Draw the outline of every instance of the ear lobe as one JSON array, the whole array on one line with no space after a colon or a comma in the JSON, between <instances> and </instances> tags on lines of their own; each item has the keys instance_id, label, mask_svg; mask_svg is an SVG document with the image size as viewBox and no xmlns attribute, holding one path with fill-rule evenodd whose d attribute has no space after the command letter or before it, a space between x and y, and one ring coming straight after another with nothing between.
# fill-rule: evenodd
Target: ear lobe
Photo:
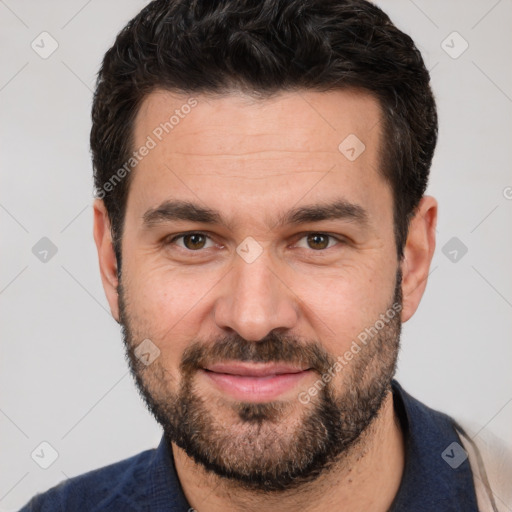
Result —
<instances>
[{"instance_id":1,"label":"ear lobe","mask_svg":"<svg viewBox=\"0 0 512 512\"><path fill-rule=\"evenodd\" d=\"M117 261L113 245L111 234L111 225L108 213L102 200L96 199L93 205L94 219L93 233L98 255L100 271L103 286L110 308L112 315L117 322L119 322L119 311L117 287L118 287L118 274Z\"/></svg>"},{"instance_id":2,"label":"ear lobe","mask_svg":"<svg viewBox=\"0 0 512 512\"><path fill-rule=\"evenodd\" d=\"M412 317L418 307L426 287L430 265L435 250L435 231L437 220L437 202L432 196L423 196L414 216L410 223L407 240L404 249L404 257L401 264L402 270L402 289L403 299L402 322L405 322Z\"/></svg>"}]
</instances>

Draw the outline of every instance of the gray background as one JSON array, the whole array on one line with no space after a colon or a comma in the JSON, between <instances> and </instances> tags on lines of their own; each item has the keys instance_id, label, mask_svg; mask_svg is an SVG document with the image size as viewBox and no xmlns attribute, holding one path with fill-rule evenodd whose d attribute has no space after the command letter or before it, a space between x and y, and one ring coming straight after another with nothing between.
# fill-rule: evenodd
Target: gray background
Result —
<instances>
[{"instance_id":1,"label":"gray background","mask_svg":"<svg viewBox=\"0 0 512 512\"><path fill-rule=\"evenodd\" d=\"M2 64L0 68L1 162L0 219L2 234L2 263L0 267L1 346L0 401L0 510L16 510L34 494L70 477L154 447L159 441L161 430L143 406L125 364L119 327L111 318L102 288L92 234L92 179L88 143L92 89L102 57L123 25L147 3L139 0L46 1L0 0L0 43ZM440 136L428 192L439 199L438 244L426 293L418 312L404 327L398 378L406 390L429 405L471 422L473 437L489 431L511 443L512 419L512 270L512 175L510 168L512 145L512 4L510 0L448 1L378 1L399 27L413 36L431 71L440 114ZM59 43L55 53L43 60L30 43L42 45L40 33L46 31ZM59 251L44 256L45 242L31 251L43 236L49 238ZM46 440L59 455L47 470L40 467L51 462L52 450L39 444ZM50 49L51 41L45 36L44 49Z\"/></svg>"}]
</instances>

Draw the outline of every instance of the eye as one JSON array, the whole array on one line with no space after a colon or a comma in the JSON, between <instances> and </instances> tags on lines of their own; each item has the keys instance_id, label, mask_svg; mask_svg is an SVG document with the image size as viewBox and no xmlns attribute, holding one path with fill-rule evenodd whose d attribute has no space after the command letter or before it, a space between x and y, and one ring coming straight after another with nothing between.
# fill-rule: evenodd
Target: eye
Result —
<instances>
[{"instance_id":1,"label":"eye","mask_svg":"<svg viewBox=\"0 0 512 512\"><path fill-rule=\"evenodd\" d=\"M165 245L176 245L183 250L191 252L199 252L203 249L207 249L215 246L215 244L207 234L200 232L189 232L173 236L165 241ZM311 232L301 237L299 241L305 240L305 245L295 244L299 247L319 252L325 251L338 243L344 244L344 240L325 233L317 232ZM183 243L176 243L179 239ZM209 240L211 245L207 245Z\"/></svg>"},{"instance_id":2,"label":"eye","mask_svg":"<svg viewBox=\"0 0 512 512\"><path fill-rule=\"evenodd\" d=\"M178 240L181 239L183 240L183 245L177 244L180 248L193 252L197 252L202 249L209 248L205 246L207 239L211 241L210 237L203 233L199 232L190 232L177 235L166 241L166 245L173 244ZM212 246L214 245L212 241Z\"/></svg>"},{"instance_id":3,"label":"eye","mask_svg":"<svg viewBox=\"0 0 512 512\"><path fill-rule=\"evenodd\" d=\"M342 243L344 241L331 235L326 234L324 233L314 232L312 233L308 233L299 240L306 240L306 247L302 246L302 248L311 249L317 251L321 251L332 247L332 245L329 245L329 239Z\"/></svg>"}]
</instances>

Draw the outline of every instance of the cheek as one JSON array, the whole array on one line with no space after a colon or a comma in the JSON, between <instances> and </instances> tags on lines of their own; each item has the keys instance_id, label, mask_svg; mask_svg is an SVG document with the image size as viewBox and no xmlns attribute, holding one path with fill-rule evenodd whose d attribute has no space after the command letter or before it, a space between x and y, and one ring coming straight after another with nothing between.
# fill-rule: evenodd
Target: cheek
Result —
<instances>
[{"instance_id":1,"label":"cheek","mask_svg":"<svg viewBox=\"0 0 512 512\"><path fill-rule=\"evenodd\" d=\"M171 340L189 339L194 336L198 328L198 315L202 314L208 299L208 293L218 279L189 270L179 270L160 267L158 268L148 268L144 271L139 270L131 281L130 286L130 312L133 312L133 319L137 324L145 327L155 339L159 341L164 347Z\"/></svg>"},{"instance_id":2,"label":"cheek","mask_svg":"<svg viewBox=\"0 0 512 512\"><path fill-rule=\"evenodd\" d=\"M394 276L390 279L391 271L383 272L381 266L361 265L346 265L336 270L302 277L290 286L303 304L302 313L306 318L307 323L311 325L315 334L328 352L334 355L339 355L349 348L352 342L363 331L374 324L386 310L390 306L394 288Z\"/></svg>"}]
</instances>

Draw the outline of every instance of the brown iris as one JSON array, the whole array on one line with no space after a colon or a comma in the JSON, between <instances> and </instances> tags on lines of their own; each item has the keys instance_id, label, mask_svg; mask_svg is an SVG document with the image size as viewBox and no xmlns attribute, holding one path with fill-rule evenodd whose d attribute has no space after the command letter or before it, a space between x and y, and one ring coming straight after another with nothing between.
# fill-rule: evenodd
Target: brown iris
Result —
<instances>
[{"instance_id":1,"label":"brown iris","mask_svg":"<svg viewBox=\"0 0 512 512\"><path fill-rule=\"evenodd\" d=\"M307 241L311 248L316 249L325 249L328 245L329 241L329 237L328 236L323 234L315 233L316 234L312 234L308 235Z\"/></svg>"},{"instance_id":2,"label":"brown iris","mask_svg":"<svg viewBox=\"0 0 512 512\"><path fill-rule=\"evenodd\" d=\"M204 246L206 238L205 236L199 233L192 233L194 234L183 235L183 243L187 249L194 250L200 249ZM187 243L188 240L191 243Z\"/></svg>"}]
</instances>

